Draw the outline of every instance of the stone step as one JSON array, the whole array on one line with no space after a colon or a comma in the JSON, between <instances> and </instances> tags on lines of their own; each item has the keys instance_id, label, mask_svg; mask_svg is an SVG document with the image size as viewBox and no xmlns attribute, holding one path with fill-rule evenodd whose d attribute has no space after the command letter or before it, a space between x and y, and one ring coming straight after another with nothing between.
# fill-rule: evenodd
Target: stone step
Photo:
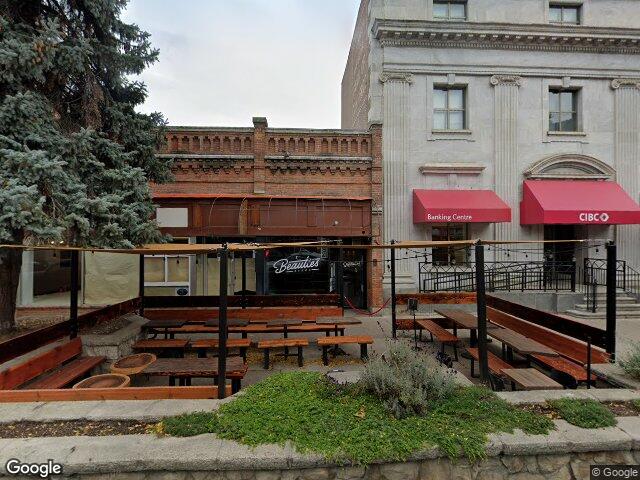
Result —
<instances>
[{"instance_id":1,"label":"stone step","mask_svg":"<svg viewBox=\"0 0 640 480\"><path fill-rule=\"evenodd\" d=\"M640 304L635 303L631 304L623 303L624 304L616 303L618 311L635 311L640 313ZM578 304L573 307L577 310L589 310L589 305L585 303L583 304ZM604 309L606 305L606 301L600 302L600 300L597 304L597 308L601 308Z\"/></svg>"},{"instance_id":2,"label":"stone step","mask_svg":"<svg viewBox=\"0 0 640 480\"><path fill-rule=\"evenodd\" d=\"M565 314L581 319L594 320L606 319L606 310L601 310L594 313L586 311L572 309L565 312ZM633 312L617 311L616 313L617 318L622 319L636 319L640 321L640 312Z\"/></svg>"}]
</instances>

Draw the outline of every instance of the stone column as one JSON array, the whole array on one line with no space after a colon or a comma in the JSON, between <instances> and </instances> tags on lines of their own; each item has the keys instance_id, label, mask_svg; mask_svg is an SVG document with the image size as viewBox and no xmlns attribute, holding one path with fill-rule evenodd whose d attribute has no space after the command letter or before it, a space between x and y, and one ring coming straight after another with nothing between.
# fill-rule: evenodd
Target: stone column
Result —
<instances>
[{"instance_id":1,"label":"stone column","mask_svg":"<svg viewBox=\"0 0 640 480\"><path fill-rule=\"evenodd\" d=\"M385 73L380 75L380 81L384 84L383 95L383 240L388 244L391 240L402 241L410 240L411 234L412 216L411 205L411 192L407 186L407 166L409 154L409 103L410 87L412 83L412 75L405 73ZM413 285L413 273L409 260L402 260L396 262L396 281L399 286ZM402 258L408 256L406 251L398 251L396 257ZM385 283L389 282L389 270L385 268ZM385 252L385 258L389 259L389 252Z\"/></svg>"},{"instance_id":2,"label":"stone column","mask_svg":"<svg viewBox=\"0 0 640 480\"><path fill-rule=\"evenodd\" d=\"M639 167L640 153L640 79L613 79L611 86L614 91L615 101L615 141L615 165L617 172L617 180L624 189L637 203L640 199L640 171ZM640 225L622 225L617 227L618 259L627 261L632 268L640 271Z\"/></svg>"},{"instance_id":3,"label":"stone column","mask_svg":"<svg viewBox=\"0 0 640 480\"><path fill-rule=\"evenodd\" d=\"M518 168L518 111L519 89L522 84L522 78L514 75L496 75L491 77L490 82L495 88L494 103L495 107L494 134L494 149L495 153L494 166L495 193L512 208L512 223L495 223L495 240L518 240L520 236L519 192L522 175ZM515 260L515 258L507 258L505 253L497 251L495 260Z\"/></svg>"}]
</instances>

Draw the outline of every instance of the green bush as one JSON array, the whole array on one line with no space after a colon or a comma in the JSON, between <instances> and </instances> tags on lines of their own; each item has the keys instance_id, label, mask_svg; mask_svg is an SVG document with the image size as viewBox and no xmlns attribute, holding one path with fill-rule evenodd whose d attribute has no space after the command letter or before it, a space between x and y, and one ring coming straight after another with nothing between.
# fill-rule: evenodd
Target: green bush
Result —
<instances>
[{"instance_id":1,"label":"green bush","mask_svg":"<svg viewBox=\"0 0 640 480\"><path fill-rule=\"evenodd\" d=\"M560 399L553 401L549 401L548 404L557 411L561 418L576 426L584 428L602 428L616 425L616 420L614 415L610 410L600 403L594 400L568 399Z\"/></svg>"},{"instance_id":2,"label":"green bush","mask_svg":"<svg viewBox=\"0 0 640 480\"><path fill-rule=\"evenodd\" d=\"M634 343L626 354L619 360L619 364L625 373L637 379L640 379L640 343Z\"/></svg>"},{"instance_id":3,"label":"green bush","mask_svg":"<svg viewBox=\"0 0 640 480\"><path fill-rule=\"evenodd\" d=\"M382 356L377 356L370 360L365 366L360 384L365 391L378 397L383 403L387 410L398 419L413 415L425 415L435 403L450 397L458 387L455 382L454 372L439 364L434 358L415 351L405 344L400 342L391 342L386 353Z\"/></svg>"},{"instance_id":4,"label":"green bush","mask_svg":"<svg viewBox=\"0 0 640 480\"><path fill-rule=\"evenodd\" d=\"M516 408L499 398L488 389L477 387L460 387L453 396L435 405L425 416L414 416L398 419L388 412L380 399L353 386L338 388L319 373L289 372L275 374L259 383L244 389L244 394L221 406L218 412L201 413L165 419L159 430L171 435L196 435L209 432L223 439L233 440L248 446L291 443L300 453L318 453L335 460L350 460L359 464L369 464L376 461L406 461L413 453L428 447L437 446L450 457L465 456L472 461L484 457L487 434L499 432L513 432L516 428L532 434L543 434L554 428L553 422L544 416Z\"/></svg>"}]
</instances>

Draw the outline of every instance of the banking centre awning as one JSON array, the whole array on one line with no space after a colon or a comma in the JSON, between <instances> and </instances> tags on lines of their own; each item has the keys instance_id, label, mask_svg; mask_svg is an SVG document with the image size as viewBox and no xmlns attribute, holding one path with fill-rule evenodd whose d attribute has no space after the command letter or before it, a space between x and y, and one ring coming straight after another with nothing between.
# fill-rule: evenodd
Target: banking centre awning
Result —
<instances>
[{"instance_id":1,"label":"banking centre awning","mask_svg":"<svg viewBox=\"0 0 640 480\"><path fill-rule=\"evenodd\" d=\"M640 224L640 207L623 189L618 183L606 181L553 180L530 180L524 182L523 197L521 204L521 225L542 224L588 224L603 225L626 224Z\"/></svg>"},{"instance_id":2,"label":"banking centre awning","mask_svg":"<svg viewBox=\"0 0 640 480\"><path fill-rule=\"evenodd\" d=\"M414 223L498 223L511 221L511 208L492 191L488 190L413 190L413 215Z\"/></svg>"}]
</instances>

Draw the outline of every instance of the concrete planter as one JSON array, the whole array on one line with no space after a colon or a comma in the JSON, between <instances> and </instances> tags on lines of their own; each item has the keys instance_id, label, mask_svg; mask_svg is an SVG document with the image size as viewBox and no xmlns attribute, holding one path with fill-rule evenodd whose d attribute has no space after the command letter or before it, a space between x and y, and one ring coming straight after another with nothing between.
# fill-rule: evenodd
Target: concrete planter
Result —
<instances>
[{"instance_id":1,"label":"concrete planter","mask_svg":"<svg viewBox=\"0 0 640 480\"><path fill-rule=\"evenodd\" d=\"M102 365L102 370L107 371L111 363L124 356L132 354L132 345L140 338L141 326L149 320L134 314L129 314L124 316L129 322L126 326L110 334L98 334L82 335L83 350L83 354L89 356L103 356L107 357L107 363Z\"/></svg>"}]
</instances>

